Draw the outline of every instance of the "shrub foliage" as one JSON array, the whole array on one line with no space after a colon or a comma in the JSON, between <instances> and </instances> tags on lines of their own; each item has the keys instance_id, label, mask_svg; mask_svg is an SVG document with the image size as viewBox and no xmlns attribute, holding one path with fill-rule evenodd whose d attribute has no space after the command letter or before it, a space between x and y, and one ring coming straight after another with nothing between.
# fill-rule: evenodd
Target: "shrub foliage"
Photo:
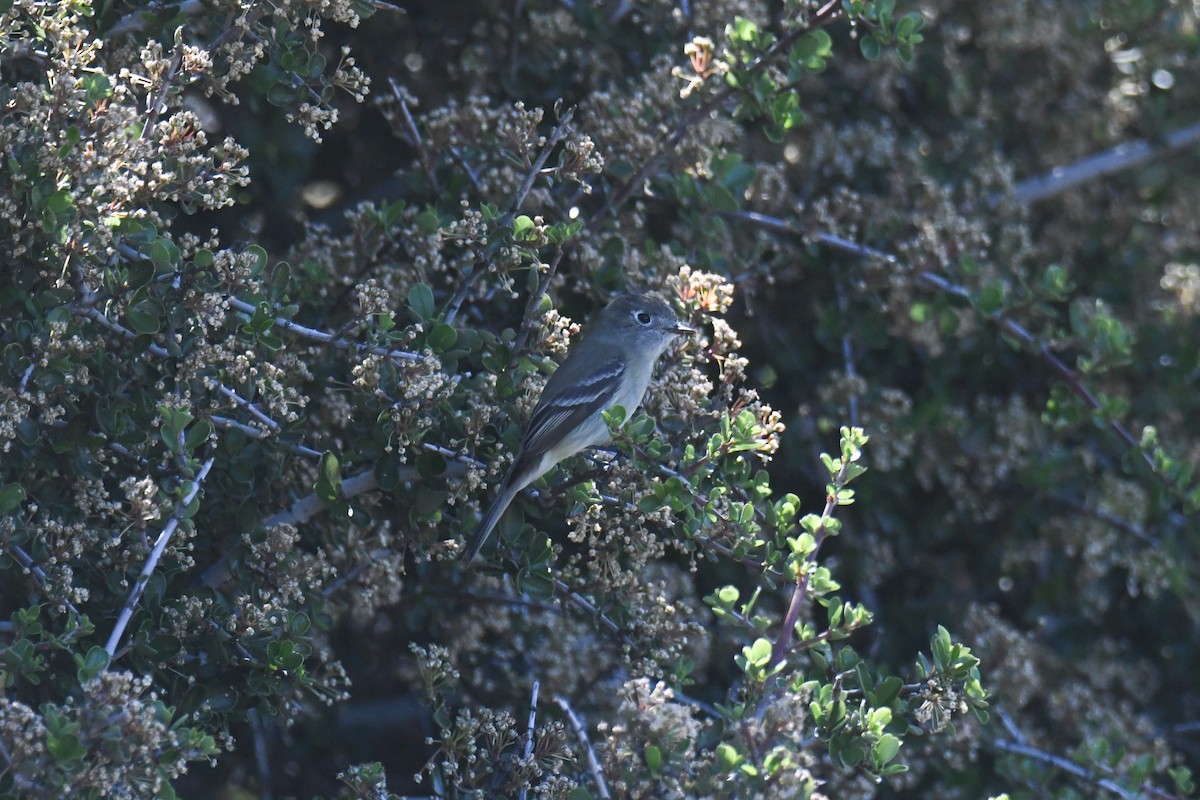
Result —
<instances>
[{"instance_id":1,"label":"shrub foliage","mask_svg":"<svg viewBox=\"0 0 1200 800\"><path fill-rule=\"evenodd\" d=\"M0 795L35 798L228 796L430 797L1162 797L1190 796L1199 725L1197 507L1200 227L1194 110L1200 106L1198 15L1193 3L849 0L452 3L343 0L0 1L0 777ZM641 410L610 415L613 446L567 460L519 497L475 566L454 560L510 461L539 390L590 313L622 290L658 291L699 331L665 358Z\"/></svg>"}]
</instances>

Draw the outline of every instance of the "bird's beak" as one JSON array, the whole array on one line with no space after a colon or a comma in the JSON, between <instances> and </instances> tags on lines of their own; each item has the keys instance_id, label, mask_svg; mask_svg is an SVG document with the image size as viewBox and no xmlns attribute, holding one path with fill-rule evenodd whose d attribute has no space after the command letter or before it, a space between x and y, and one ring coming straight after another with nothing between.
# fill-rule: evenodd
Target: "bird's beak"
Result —
<instances>
[{"instance_id":1,"label":"bird's beak","mask_svg":"<svg viewBox=\"0 0 1200 800\"><path fill-rule=\"evenodd\" d=\"M677 335L686 336L696 333L695 329L677 323L676 325L669 329L669 331Z\"/></svg>"}]
</instances>

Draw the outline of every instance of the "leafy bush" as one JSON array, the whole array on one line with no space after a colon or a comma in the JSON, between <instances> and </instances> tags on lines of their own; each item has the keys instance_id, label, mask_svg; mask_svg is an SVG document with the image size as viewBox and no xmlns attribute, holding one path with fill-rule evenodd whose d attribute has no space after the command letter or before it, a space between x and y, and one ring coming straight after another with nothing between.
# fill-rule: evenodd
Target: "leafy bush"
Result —
<instances>
[{"instance_id":1,"label":"leafy bush","mask_svg":"<svg viewBox=\"0 0 1200 800\"><path fill-rule=\"evenodd\" d=\"M0 793L18 797L389 796L388 785L429 797L970 797L1189 796L1196 762L1197 458L1200 223L1196 214L1197 9L1179 4L832 0L392 5L381 0L145 3L0 2L3 282L0 300ZM454 560L505 470L543 383L591 311L623 289L658 291L700 332L665 358L639 414L612 418L612 448L567 460L518 498L476 566Z\"/></svg>"}]
</instances>

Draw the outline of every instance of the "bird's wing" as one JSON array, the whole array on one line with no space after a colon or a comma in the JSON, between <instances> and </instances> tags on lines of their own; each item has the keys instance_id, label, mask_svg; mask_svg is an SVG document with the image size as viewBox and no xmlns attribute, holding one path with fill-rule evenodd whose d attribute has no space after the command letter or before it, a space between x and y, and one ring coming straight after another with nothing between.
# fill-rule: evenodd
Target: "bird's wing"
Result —
<instances>
[{"instance_id":1,"label":"bird's wing","mask_svg":"<svg viewBox=\"0 0 1200 800\"><path fill-rule=\"evenodd\" d=\"M523 464L531 465L538 462L545 453L565 439L567 434L597 412L611 405L620 385L625 369L620 359L613 357L596 366L583 370L564 371L570 365L566 364L552 376L528 424L519 459ZM555 382L570 384L571 388L558 393L553 391ZM514 473L519 470L514 464Z\"/></svg>"}]
</instances>

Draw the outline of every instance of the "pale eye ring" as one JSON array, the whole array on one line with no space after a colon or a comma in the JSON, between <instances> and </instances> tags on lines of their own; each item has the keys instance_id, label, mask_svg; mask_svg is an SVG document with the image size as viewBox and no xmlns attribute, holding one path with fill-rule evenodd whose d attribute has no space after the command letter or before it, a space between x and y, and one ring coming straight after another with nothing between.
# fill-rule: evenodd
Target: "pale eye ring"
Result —
<instances>
[{"instance_id":1,"label":"pale eye ring","mask_svg":"<svg viewBox=\"0 0 1200 800\"><path fill-rule=\"evenodd\" d=\"M645 311L638 311L633 314L635 319L639 324L644 326L650 324L651 320L651 315Z\"/></svg>"}]
</instances>

